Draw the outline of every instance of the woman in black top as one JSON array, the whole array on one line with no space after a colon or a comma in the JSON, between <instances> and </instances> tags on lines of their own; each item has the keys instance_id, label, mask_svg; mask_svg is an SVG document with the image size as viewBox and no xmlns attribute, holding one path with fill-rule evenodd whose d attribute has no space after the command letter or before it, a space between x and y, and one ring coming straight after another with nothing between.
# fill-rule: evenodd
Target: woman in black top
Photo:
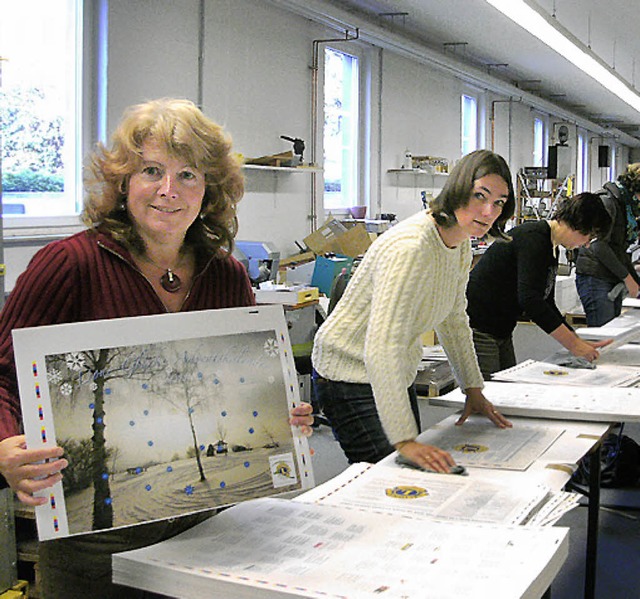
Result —
<instances>
[{"instance_id":1,"label":"woman in black top","mask_svg":"<svg viewBox=\"0 0 640 599\"><path fill-rule=\"evenodd\" d=\"M593 193L583 193L561 202L551 220L529 221L509 230L510 241L495 241L487 250L472 271L467 288L468 311L477 356L483 376L487 380L492 373L514 366L516 362L512 336L518 320L523 314L575 355L593 361L599 354L597 349L608 342L591 343L581 339L568 324L556 306L554 295L558 261L558 246L570 249L588 245L593 238L606 234L611 224L611 219L600 198Z\"/></svg>"}]
</instances>

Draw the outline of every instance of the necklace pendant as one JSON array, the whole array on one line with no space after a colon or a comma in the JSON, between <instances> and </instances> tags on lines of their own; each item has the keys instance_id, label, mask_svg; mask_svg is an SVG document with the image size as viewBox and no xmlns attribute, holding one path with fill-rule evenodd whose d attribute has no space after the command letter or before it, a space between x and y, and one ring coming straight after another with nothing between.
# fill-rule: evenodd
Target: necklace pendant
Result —
<instances>
[{"instance_id":1,"label":"necklace pendant","mask_svg":"<svg viewBox=\"0 0 640 599\"><path fill-rule=\"evenodd\" d=\"M171 269L167 269L160 279L160 283L163 289L170 293L174 293L178 291L182 286L182 282L178 275L174 273Z\"/></svg>"}]
</instances>

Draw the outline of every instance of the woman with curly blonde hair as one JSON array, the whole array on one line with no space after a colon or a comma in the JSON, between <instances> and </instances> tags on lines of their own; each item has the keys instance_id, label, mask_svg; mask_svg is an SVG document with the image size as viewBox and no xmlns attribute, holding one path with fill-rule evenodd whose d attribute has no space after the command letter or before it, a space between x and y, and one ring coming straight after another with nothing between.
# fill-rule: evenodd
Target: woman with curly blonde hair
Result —
<instances>
[{"instance_id":1,"label":"woman with curly blonde hair","mask_svg":"<svg viewBox=\"0 0 640 599\"><path fill-rule=\"evenodd\" d=\"M67 464L62 448L28 449L21 431L21 418L11 332L15 328L175 312L249 306L256 302L245 268L230 255L237 228L235 208L243 193L242 169L223 130L188 100L162 99L130 107L114 134L110 149L100 144L89 162L88 194L82 216L87 230L41 248L17 281L0 316L0 487L10 486L20 500L29 505L41 505L47 498L33 494L58 483ZM211 515L207 513L41 543L39 550L39 570L42 595L49 599L82 597L119 598L141 595L111 583L111 553L152 544L177 534ZM290 422L309 434L311 405L302 404L292 410Z\"/></svg>"},{"instance_id":2,"label":"woman with curly blonde hair","mask_svg":"<svg viewBox=\"0 0 640 599\"><path fill-rule=\"evenodd\" d=\"M88 194L82 216L85 224L90 227L101 225L110 230L115 239L143 253L145 248L134 221L126 209L127 194L131 176L140 168L144 146L151 141L165 148L170 155L183 158L184 162L203 173L204 193L198 219L193 222L187 231L185 243L216 251L220 246L231 252L237 228L235 208L244 193L244 181L239 160L231 153L231 141L220 126L210 120L189 100L161 99L134 106L128 109L113 137L111 150L100 145L91 158L89 175L85 181Z\"/></svg>"}]
</instances>

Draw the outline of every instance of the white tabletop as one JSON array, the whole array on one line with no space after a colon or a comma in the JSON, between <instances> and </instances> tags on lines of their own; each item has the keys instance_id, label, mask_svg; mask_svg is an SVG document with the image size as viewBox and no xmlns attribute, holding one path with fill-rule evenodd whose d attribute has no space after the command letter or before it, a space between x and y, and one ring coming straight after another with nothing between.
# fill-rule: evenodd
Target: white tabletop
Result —
<instances>
[{"instance_id":1,"label":"white tabletop","mask_svg":"<svg viewBox=\"0 0 640 599\"><path fill-rule=\"evenodd\" d=\"M609 431L610 423L604 423L519 417L509 417L514 427L530 425L538 426L543 421L546 428L562 432L552 445L525 470L508 470L469 466L467 470L470 477L513 484L517 484L524 480L543 484L553 491L560 491L570 478L579 461ZM454 414L419 435L418 441L429 443L430 432L454 427L460 414ZM395 462L396 452L379 462L388 466L393 465L400 468Z\"/></svg>"}]
</instances>

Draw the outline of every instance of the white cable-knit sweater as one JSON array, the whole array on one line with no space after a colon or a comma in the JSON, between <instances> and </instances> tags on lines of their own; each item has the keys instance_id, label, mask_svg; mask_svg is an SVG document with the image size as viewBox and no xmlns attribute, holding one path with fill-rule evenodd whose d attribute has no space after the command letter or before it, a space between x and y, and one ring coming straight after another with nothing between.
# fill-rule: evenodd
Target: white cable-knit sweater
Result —
<instances>
[{"instance_id":1,"label":"white cable-knit sweater","mask_svg":"<svg viewBox=\"0 0 640 599\"><path fill-rule=\"evenodd\" d=\"M472 258L470 241L466 240L459 246L452 249L445 246L438 233L432 215L424 211L405 220L380 236L368 250L336 308L316 334L312 358L314 367L322 377L336 381L371 384L382 425L391 443L416 438L417 432L406 390L414 381L422 354L421 334L434 328L449 359L457 382L461 388L484 387L474 350L466 310L465 290Z\"/></svg>"}]
</instances>

